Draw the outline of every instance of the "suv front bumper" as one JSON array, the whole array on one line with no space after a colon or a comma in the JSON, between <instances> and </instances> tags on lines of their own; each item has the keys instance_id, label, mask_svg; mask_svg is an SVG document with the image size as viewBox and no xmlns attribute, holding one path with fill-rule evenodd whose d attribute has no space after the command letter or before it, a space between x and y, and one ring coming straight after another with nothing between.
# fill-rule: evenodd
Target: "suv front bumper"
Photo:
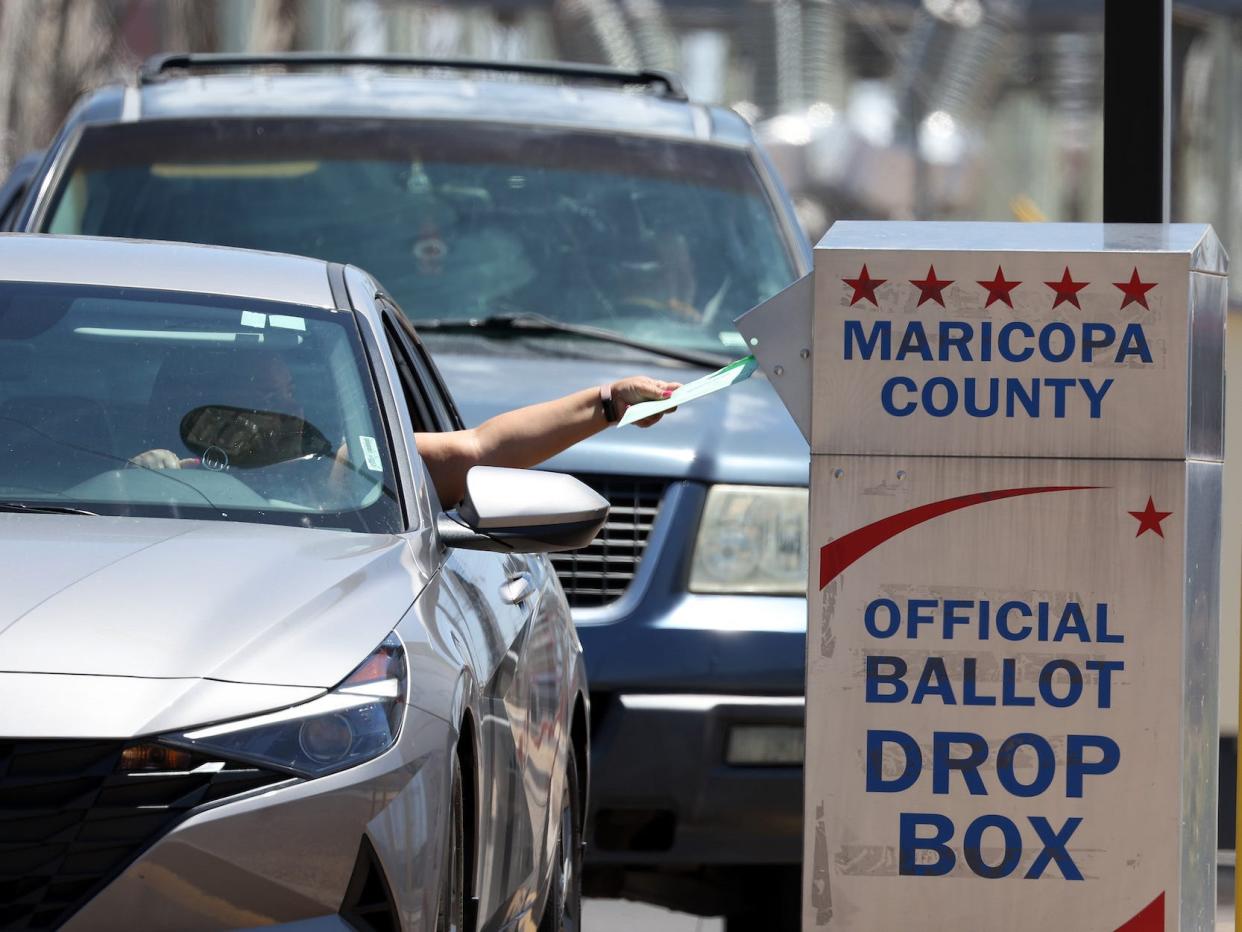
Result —
<instances>
[{"instance_id":1,"label":"suv front bumper","mask_svg":"<svg viewBox=\"0 0 1242 932\"><path fill-rule=\"evenodd\" d=\"M667 488L637 575L623 597L605 608L575 611L592 693L592 758L586 858L588 867L681 868L801 863L803 776L801 763L779 766L739 766L726 763L729 733L735 725L779 725L803 728L807 602L803 597L744 594L702 594L687 592L691 557L707 486L696 482L674 482Z\"/></svg>"},{"instance_id":2,"label":"suv front bumper","mask_svg":"<svg viewBox=\"0 0 1242 932\"><path fill-rule=\"evenodd\" d=\"M588 857L592 865L679 866L797 863L801 859L803 776L802 765L734 765L726 762L730 730L736 726L776 726L801 731L805 717L802 697L704 694L620 694L592 699L605 705L594 741L592 800Z\"/></svg>"}]
</instances>

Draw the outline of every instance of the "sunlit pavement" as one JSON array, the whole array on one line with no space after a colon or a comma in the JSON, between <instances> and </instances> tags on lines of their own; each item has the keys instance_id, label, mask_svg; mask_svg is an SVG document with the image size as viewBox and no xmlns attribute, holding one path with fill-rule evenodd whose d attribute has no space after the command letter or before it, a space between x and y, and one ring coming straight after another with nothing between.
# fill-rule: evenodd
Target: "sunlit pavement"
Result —
<instances>
[{"instance_id":1,"label":"sunlit pavement","mask_svg":"<svg viewBox=\"0 0 1242 932\"><path fill-rule=\"evenodd\" d=\"M583 915L583 932L633 932L638 929L644 932L723 932L723 921L717 918L703 918L672 912L643 904L617 900L592 899L584 902ZM1235 932L1235 921L1233 904L1234 876L1233 856L1230 851L1227 861L1224 857L1218 871L1218 902L1216 932Z\"/></svg>"},{"instance_id":2,"label":"sunlit pavement","mask_svg":"<svg viewBox=\"0 0 1242 932\"><path fill-rule=\"evenodd\" d=\"M663 932L723 932L723 921L718 918L704 918L673 912L648 905L619 900L594 899L583 902L583 932Z\"/></svg>"}]
</instances>

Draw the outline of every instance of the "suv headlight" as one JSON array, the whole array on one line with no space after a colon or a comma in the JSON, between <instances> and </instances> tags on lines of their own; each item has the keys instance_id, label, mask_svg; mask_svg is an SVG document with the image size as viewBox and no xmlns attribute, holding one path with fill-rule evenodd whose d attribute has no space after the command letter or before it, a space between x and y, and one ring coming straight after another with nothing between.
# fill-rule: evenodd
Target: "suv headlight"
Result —
<instances>
[{"instance_id":1,"label":"suv headlight","mask_svg":"<svg viewBox=\"0 0 1242 932\"><path fill-rule=\"evenodd\" d=\"M407 666L401 640L394 632L342 682L324 696L294 707L246 719L195 729L163 738L164 742L213 753L229 759L257 763L307 777L316 777L356 765L379 755L395 744L401 725L407 691Z\"/></svg>"},{"instance_id":2,"label":"suv headlight","mask_svg":"<svg viewBox=\"0 0 1242 932\"><path fill-rule=\"evenodd\" d=\"M709 490L696 541L689 585L691 591L703 593L753 593L791 595L805 595L807 578L808 492L805 488L717 485Z\"/></svg>"}]
</instances>

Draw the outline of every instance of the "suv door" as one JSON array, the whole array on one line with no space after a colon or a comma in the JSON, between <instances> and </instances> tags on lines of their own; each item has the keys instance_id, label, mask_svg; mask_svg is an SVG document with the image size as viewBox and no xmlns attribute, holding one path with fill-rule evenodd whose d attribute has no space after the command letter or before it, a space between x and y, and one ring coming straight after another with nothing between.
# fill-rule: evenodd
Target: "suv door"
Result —
<instances>
[{"instance_id":1,"label":"suv door","mask_svg":"<svg viewBox=\"0 0 1242 932\"><path fill-rule=\"evenodd\" d=\"M533 906L556 841L548 842L550 819L549 794L556 761L556 725L559 706L565 705L565 658L547 644L560 641L560 633L548 624L543 607L545 593L552 592L547 564L541 557L454 549L446 549L440 566L445 595L472 630L467 637L482 694L483 720L479 723L481 757L492 765L485 769L480 793L483 817L478 877L481 903L504 904L506 921ZM396 363L417 433L461 429L461 420L421 345L390 298L377 296L390 349ZM549 704L549 683L559 695Z\"/></svg>"}]
</instances>

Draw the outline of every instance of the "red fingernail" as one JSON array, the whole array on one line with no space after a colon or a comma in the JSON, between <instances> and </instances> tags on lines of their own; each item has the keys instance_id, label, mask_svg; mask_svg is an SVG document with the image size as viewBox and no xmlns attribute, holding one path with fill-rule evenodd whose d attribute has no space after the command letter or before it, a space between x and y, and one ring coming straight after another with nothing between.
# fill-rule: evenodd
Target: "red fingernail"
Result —
<instances>
[{"instance_id":1,"label":"red fingernail","mask_svg":"<svg viewBox=\"0 0 1242 932\"><path fill-rule=\"evenodd\" d=\"M663 394L664 399L665 398L669 398L674 393L670 390L666 390Z\"/></svg>"}]
</instances>

